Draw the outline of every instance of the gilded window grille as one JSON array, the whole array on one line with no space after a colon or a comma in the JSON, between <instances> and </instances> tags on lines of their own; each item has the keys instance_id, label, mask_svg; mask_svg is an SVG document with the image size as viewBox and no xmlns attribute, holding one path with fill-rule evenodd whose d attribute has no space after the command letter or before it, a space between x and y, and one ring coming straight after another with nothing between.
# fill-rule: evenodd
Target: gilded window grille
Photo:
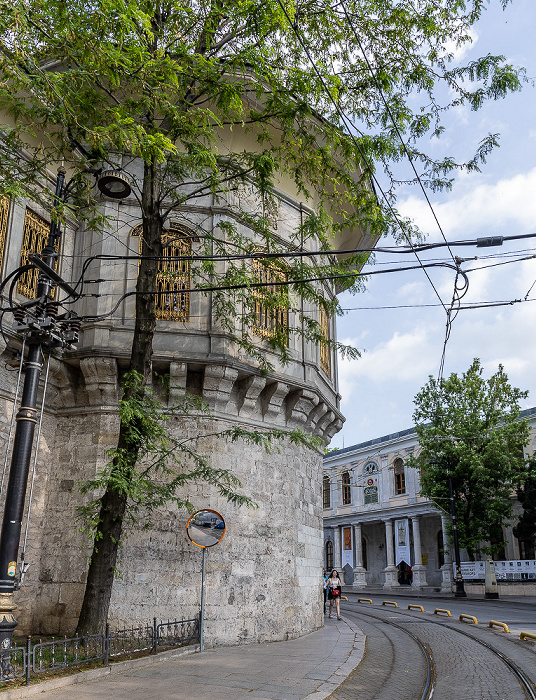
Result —
<instances>
[{"instance_id":1,"label":"gilded window grille","mask_svg":"<svg viewBox=\"0 0 536 700\"><path fill-rule=\"evenodd\" d=\"M286 280L286 276L273 265L264 264L259 260L253 260L253 275L255 282L263 284L263 286L254 288L252 294L254 300L253 305L254 318L252 330L254 334L266 340L272 339L283 330L287 335L288 343L288 310L282 307L272 308L266 305L266 297L272 294L280 294L283 288L276 283Z\"/></svg>"},{"instance_id":2,"label":"gilded window grille","mask_svg":"<svg viewBox=\"0 0 536 700\"><path fill-rule=\"evenodd\" d=\"M159 262L156 282L155 307L157 320L188 322L190 317L190 300L191 268L190 261L177 259L182 256L190 257L192 253L192 231L187 227L175 222L171 222L169 232L163 233L163 257ZM132 229L131 236L139 236L139 253L142 254L142 226L141 224Z\"/></svg>"},{"instance_id":3,"label":"gilded window grille","mask_svg":"<svg viewBox=\"0 0 536 700\"><path fill-rule=\"evenodd\" d=\"M48 238L50 227L49 223L30 209L26 209L23 232L23 239L21 249L20 262L20 266L28 264L28 253L34 253L40 254L45 246ZM19 277L17 285L17 292L22 295L30 299L34 299L36 297L39 272L36 268L26 271ZM57 267L57 260L54 266Z\"/></svg>"},{"instance_id":4,"label":"gilded window grille","mask_svg":"<svg viewBox=\"0 0 536 700\"><path fill-rule=\"evenodd\" d=\"M0 197L0 272L1 270L3 261L7 231L10 201L8 197Z\"/></svg>"},{"instance_id":5,"label":"gilded window grille","mask_svg":"<svg viewBox=\"0 0 536 700\"><path fill-rule=\"evenodd\" d=\"M320 345L320 366L327 376L331 378L331 348L328 342L322 342ZM323 307L320 307L319 312L319 319L320 331L325 340L329 341L330 337L329 316Z\"/></svg>"}]
</instances>

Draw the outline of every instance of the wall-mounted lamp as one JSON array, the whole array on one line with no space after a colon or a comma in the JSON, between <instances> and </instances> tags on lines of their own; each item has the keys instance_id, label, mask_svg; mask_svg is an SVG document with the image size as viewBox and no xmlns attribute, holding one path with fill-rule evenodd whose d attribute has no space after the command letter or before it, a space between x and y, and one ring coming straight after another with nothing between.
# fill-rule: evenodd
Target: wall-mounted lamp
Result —
<instances>
[{"instance_id":1,"label":"wall-mounted lamp","mask_svg":"<svg viewBox=\"0 0 536 700\"><path fill-rule=\"evenodd\" d=\"M109 170L99 174L97 181L97 186L101 193L105 196L112 199L123 199L129 196L132 190L129 180L123 172L119 170Z\"/></svg>"}]
</instances>

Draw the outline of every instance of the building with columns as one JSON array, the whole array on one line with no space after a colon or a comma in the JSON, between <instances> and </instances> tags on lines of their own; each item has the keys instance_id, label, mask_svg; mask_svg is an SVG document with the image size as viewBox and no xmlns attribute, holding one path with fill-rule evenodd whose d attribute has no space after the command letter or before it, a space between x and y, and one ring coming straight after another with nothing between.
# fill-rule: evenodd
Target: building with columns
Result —
<instances>
[{"instance_id":1,"label":"building with columns","mask_svg":"<svg viewBox=\"0 0 536 700\"><path fill-rule=\"evenodd\" d=\"M450 592L452 584L452 560L445 534L449 515L441 511L429 500L420 494L420 476L418 470L406 467L406 457L419 448L415 429L408 429L326 454L324 460L323 493L324 537L324 564L327 569L336 568L345 572L344 582L357 588L380 587L388 589L406 585L419 589L432 589ZM512 523L505 527L506 548L501 558L508 560L534 559L534 543L519 542L512 534ZM536 447L536 407L521 412L521 417L528 419L531 426L531 441L526 452L533 453ZM516 502L513 513L520 512L520 505ZM462 550L462 561L467 558Z\"/></svg>"}]
</instances>

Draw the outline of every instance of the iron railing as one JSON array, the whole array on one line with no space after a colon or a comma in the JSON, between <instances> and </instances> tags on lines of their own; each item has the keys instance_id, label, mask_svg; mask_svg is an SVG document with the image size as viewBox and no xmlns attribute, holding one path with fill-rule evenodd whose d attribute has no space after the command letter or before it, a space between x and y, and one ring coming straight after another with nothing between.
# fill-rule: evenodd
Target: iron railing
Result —
<instances>
[{"instance_id":1,"label":"iron railing","mask_svg":"<svg viewBox=\"0 0 536 700\"><path fill-rule=\"evenodd\" d=\"M107 667L111 658L146 651L156 654L159 647L171 647L184 646L200 640L200 621L198 617L189 620L157 621L157 617L153 619L153 623L121 630L111 630L107 624L105 633L78 637L58 639L35 643L28 636L26 647L12 647L8 649L0 649L0 683L25 677L27 686L33 674L37 675L46 672L55 671L92 662L103 662Z\"/></svg>"}]
</instances>

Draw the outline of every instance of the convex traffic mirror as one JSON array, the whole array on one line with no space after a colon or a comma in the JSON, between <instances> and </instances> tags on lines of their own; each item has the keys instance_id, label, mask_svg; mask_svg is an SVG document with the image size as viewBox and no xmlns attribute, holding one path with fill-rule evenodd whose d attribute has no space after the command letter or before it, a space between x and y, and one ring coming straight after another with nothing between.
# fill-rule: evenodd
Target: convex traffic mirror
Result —
<instances>
[{"instance_id":1,"label":"convex traffic mirror","mask_svg":"<svg viewBox=\"0 0 536 700\"><path fill-rule=\"evenodd\" d=\"M197 546L203 548L211 547L219 543L225 534L225 523L221 515L213 510L205 509L195 512L189 519L186 526L186 531L189 539Z\"/></svg>"}]
</instances>

